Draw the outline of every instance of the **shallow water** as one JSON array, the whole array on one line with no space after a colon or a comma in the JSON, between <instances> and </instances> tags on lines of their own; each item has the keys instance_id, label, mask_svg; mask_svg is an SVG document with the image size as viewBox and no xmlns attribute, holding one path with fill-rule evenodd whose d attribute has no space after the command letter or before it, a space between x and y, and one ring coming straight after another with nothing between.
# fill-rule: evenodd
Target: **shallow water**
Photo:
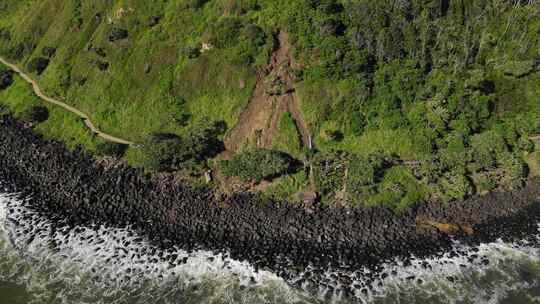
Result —
<instances>
[{"instance_id":1,"label":"shallow water","mask_svg":"<svg viewBox=\"0 0 540 304\"><path fill-rule=\"evenodd\" d=\"M36 214L26 207L26 203L0 195L0 304L35 303L183 303L405 303L540 303L540 236L530 240L512 243L495 242L474 247L455 245L463 254L458 257L444 256L432 259L414 260L411 265L405 265L400 261L388 264L370 291L364 289L367 283L361 279L366 270L352 268L348 275L356 280L355 298L344 299L339 293L329 292L328 286L332 286L332 270L325 270L329 279L316 291L305 291L293 288L271 272L255 271L249 263L233 260L224 255L205 251L187 252L179 248L165 252L155 248L131 230L106 227L78 227L73 230L56 222L56 229L49 220Z\"/></svg>"}]
</instances>

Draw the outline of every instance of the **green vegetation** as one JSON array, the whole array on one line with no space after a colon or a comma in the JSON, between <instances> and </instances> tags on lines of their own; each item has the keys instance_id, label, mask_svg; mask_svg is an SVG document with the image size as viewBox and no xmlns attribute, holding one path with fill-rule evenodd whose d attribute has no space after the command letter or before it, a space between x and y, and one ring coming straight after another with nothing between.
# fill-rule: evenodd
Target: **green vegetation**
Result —
<instances>
[{"instance_id":1,"label":"green vegetation","mask_svg":"<svg viewBox=\"0 0 540 304\"><path fill-rule=\"evenodd\" d=\"M204 165L206 160L215 156L223 150L223 144L218 140L217 136L223 131L219 124L212 126L200 124L191 129L189 132L182 136L170 133L156 133L151 135L143 144L141 149L144 153L142 161L146 169L161 171L168 170L195 170Z\"/></svg>"},{"instance_id":2,"label":"green vegetation","mask_svg":"<svg viewBox=\"0 0 540 304\"><path fill-rule=\"evenodd\" d=\"M512 189L522 185L529 172L534 173L538 150L528 138L540 132L540 4L530 1L472 0L468 1L424 0L385 1L363 0L196 0L124 1L4 0L0 6L0 54L32 72L48 95L60 97L89 115L98 127L106 132L138 143L142 148L129 148L123 157L132 164L152 169L180 170L205 167L207 160L217 154L224 136L235 126L277 46L277 33L284 30L289 34L294 62L294 93L300 105L301 115L311 134L316 150L308 153L315 186L326 202L342 194L353 202L388 206L398 211L423 200L449 201L498 189ZM105 154L116 154L115 148L99 146L100 142L73 116L47 105L49 120L35 127L47 137L61 139L70 145ZM39 103L23 82L0 67L0 103L18 115ZM295 122L288 113L281 117L271 147L302 161L306 158ZM270 170L255 175L258 153L251 152L232 157L237 166L224 168L229 174L256 181L278 174ZM277 181L270 190L287 196L303 187L310 178L299 174Z\"/></svg>"},{"instance_id":3,"label":"green vegetation","mask_svg":"<svg viewBox=\"0 0 540 304\"><path fill-rule=\"evenodd\" d=\"M280 152L269 150L260 149L258 150L248 151L237 154L229 161L222 161L220 164L222 170L225 175L231 177L235 176L246 182L259 182L277 177L289 171L291 167L291 159L285 154Z\"/></svg>"},{"instance_id":4,"label":"green vegetation","mask_svg":"<svg viewBox=\"0 0 540 304\"><path fill-rule=\"evenodd\" d=\"M47 108L43 106L32 106L24 111L21 115L21 118L25 121L32 123L40 123L44 122L48 119L49 115L49 112Z\"/></svg>"},{"instance_id":5,"label":"green vegetation","mask_svg":"<svg viewBox=\"0 0 540 304\"><path fill-rule=\"evenodd\" d=\"M299 158L301 154L301 141L298 129L290 113L286 111L281 118L279 122L278 129L278 134L274 137L273 141L273 145L274 149L288 153L294 156Z\"/></svg>"},{"instance_id":6,"label":"green vegetation","mask_svg":"<svg viewBox=\"0 0 540 304\"><path fill-rule=\"evenodd\" d=\"M120 158L124 156L126 151L128 147L127 145L113 143L107 142L103 142L105 143L101 143L96 146L96 154L102 156L110 156Z\"/></svg>"}]
</instances>

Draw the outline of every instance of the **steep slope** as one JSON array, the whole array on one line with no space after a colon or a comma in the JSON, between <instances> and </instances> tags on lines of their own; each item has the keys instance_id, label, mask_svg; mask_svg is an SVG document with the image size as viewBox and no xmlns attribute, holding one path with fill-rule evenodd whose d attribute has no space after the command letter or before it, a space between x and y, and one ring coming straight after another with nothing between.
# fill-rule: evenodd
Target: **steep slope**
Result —
<instances>
[{"instance_id":1,"label":"steep slope","mask_svg":"<svg viewBox=\"0 0 540 304\"><path fill-rule=\"evenodd\" d=\"M254 93L246 109L240 116L238 122L225 139L225 145L228 150L236 151L244 146L249 144L250 139L255 139L257 148L272 148L274 139L278 130L278 126L283 114L288 112L292 115L295 124L298 131L298 135L304 147L310 147L310 136L309 131L301 116L294 87L294 80L292 74L294 62L288 33L281 31L278 36L278 46L276 51L272 54L269 65L261 74L258 78Z\"/></svg>"}]
</instances>

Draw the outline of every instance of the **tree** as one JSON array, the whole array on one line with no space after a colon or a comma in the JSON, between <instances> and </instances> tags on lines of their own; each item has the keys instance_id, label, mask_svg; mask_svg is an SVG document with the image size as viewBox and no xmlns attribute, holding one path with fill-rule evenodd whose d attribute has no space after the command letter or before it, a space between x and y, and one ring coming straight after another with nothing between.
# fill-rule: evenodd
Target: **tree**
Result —
<instances>
[{"instance_id":1,"label":"tree","mask_svg":"<svg viewBox=\"0 0 540 304\"><path fill-rule=\"evenodd\" d=\"M128 145L113 143L108 142L104 142L97 145L96 149L96 153L101 156L110 156L120 158L124 155L128 147Z\"/></svg>"},{"instance_id":2,"label":"tree","mask_svg":"<svg viewBox=\"0 0 540 304\"><path fill-rule=\"evenodd\" d=\"M315 155L312 162L313 166L313 172L317 189L318 192L325 196L330 195L342 189L345 181L345 176L348 164L347 154L340 152L330 152L326 153L319 153Z\"/></svg>"},{"instance_id":3,"label":"tree","mask_svg":"<svg viewBox=\"0 0 540 304\"><path fill-rule=\"evenodd\" d=\"M287 154L277 151L261 149L238 153L230 161L222 161L220 164L223 174L230 177L234 176L238 177L245 182L250 182L252 181L258 183L265 179L270 179L279 176L288 172L291 167L291 159Z\"/></svg>"},{"instance_id":4,"label":"tree","mask_svg":"<svg viewBox=\"0 0 540 304\"><path fill-rule=\"evenodd\" d=\"M13 72L11 71L6 70L4 71L0 71L0 91L4 90L10 86L13 82Z\"/></svg>"},{"instance_id":5,"label":"tree","mask_svg":"<svg viewBox=\"0 0 540 304\"><path fill-rule=\"evenodd\" d=\"M34 72L39 75L41 75L49 65L49 59L41 57L36 57L32 59L31 59L27 66L27 67L30 72Z\"/></svg>"},{"instance_id":6,"label":"tree","mask_svg":"<svg viewBox=\"0 0 540 304\"><path fill-rule=\"evenodd\" d=\"M188 130L181 136L176 134L166 133L155 133L149 136L142 145L145 153L145 165L149 168L160 171L171 170L196 169L209 158L213 157L224 150L223 143L216 137L223 132L223 125L219 123L209 124L200 122Z\"/></svg>"},{"instance_id":7,"label":"tree","mask_svg":"<svg viewBox=\"0 0 540 304\"><path fill-rule=\"evenodd\" d=\"M49 117L49 112L47 108L43 106L32 106L24 111L21 115L21 118L26 121L32 123L40 123L46 121Z\"/></svg>"},{"instance_id":8,"label":"tree","mask_svg":"<svg viewBox=\"0 0 540 304\"><path fill-rule=\"evenodd\" d=\"M373 154L366 157L352 156L349 161L347 176L347 190L348 192L354 200L364 200L368 197L376 193L376 188L381 179L384 174L384 170L387 165L384 155L378 154Z\"/></svg>"},{"instance_id":9,"label":"tree","mask_svg":"<svg viewBox=\"0 0 540 304\"><path fill-rule=\"evenodd\" d=\"M505 154L503 153L508 153L508 148L504 140L500 135L493 131L488 131L472 136L471 141L471 145L473 153L474 161L476 162L480 169L490 169L494 168L497 164L497 160L499 156Z\"/></svg>"}]
</instances>

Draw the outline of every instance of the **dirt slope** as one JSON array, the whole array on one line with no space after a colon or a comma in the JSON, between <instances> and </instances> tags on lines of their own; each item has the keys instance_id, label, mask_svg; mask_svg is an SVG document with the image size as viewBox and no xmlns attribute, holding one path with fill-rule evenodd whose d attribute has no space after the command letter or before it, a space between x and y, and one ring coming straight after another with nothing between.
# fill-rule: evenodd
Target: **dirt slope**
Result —
<instances>
[{"instance_id":1,"label":"dirt slope","mask_svg":"<svg viewBox=\"0 0 540 304\"><path fill-rule=\"evenodd\" d=\"M307 126L301 116L297 98L294 89L294 79L292 72L294 65L288 34L283 31L279 33L279 45L276 51L272 55L267 68L259 77L252 97L246 109L241 115L237 123L225 139L225 145L228 151L237 151L250 142L255 143L258 148L271 148L273 140L278 131L279 122L284 113L289 112L293 118L299 132L298 135L304 147L310 146L310 135Z\"/></svg>"}]
</instances>

